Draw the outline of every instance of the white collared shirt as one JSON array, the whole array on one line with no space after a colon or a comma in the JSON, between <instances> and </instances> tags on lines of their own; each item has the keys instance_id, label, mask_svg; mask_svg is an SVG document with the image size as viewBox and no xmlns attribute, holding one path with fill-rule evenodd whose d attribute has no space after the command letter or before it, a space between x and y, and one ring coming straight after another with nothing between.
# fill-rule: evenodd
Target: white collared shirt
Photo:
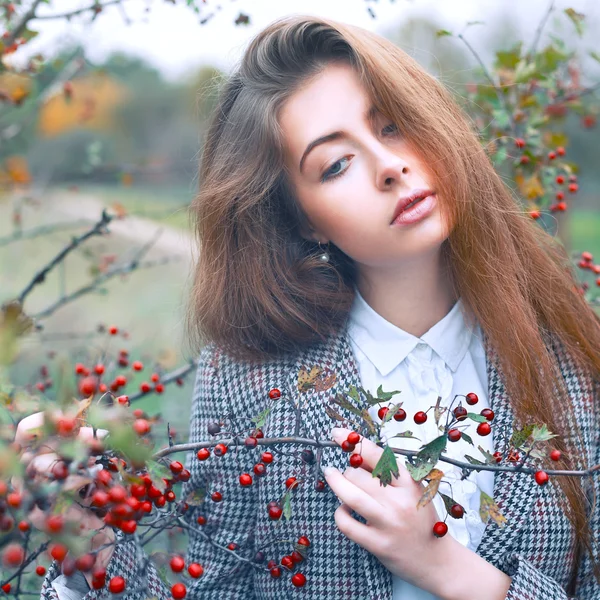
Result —
<instances>
[{"instance_id":1,"label":"white collared shirt","mask_svg":"<svg viewBox=\"0 0 600 600\"><path fill-rule=\"evenodd\" d=\"M385 392L401 391L389 401L371 407L368 412L376 422L380 422L377 414L380 407L401 403L408 416L401 423L391 419L383 429L382 436L394 448L417 450L441 434L435 422L433 408L427 412L427 421L420 426L413 421L415 412L435 406L437 397L441 396L440 406L456 408L460 402L470 412L478 413L489 406L486 358L479 325L471 331L463 318L461 298L457 301L449 313L419 338L397 327L378 314L364 299L355 286L356 296L349 315L348 332L363 387L376 397L380 384ZM480 490L493 497L494 473L490 471L472 472L467 480L460 481L461 468L439 460L435 467L445 472L439 490L463 506L465 513L463 519L455 519L447 513L442 497L436 494L433 503L439 516L448 526L448 534L475 552L486 527L479 516ZM493 431L487 436L481 436L476 433L477 423L469 419L459 423L459 428L472 438L474 447L463 439L447 443L445 454L465 462L465 453L479 460L485 460L477 445L493 454ZM393 600L439 600L436 596L393 575ZM454 398L458 393L464 396L471 392L476 393L480 401L474 406L467 405L465 397ZM403 431L410 431L420 440L409 438L389 438ZM444 427L448 411L441 416L439 426ZM405 462L405 456L397 455L398 460Z\"/></svg>"}]
</instances>

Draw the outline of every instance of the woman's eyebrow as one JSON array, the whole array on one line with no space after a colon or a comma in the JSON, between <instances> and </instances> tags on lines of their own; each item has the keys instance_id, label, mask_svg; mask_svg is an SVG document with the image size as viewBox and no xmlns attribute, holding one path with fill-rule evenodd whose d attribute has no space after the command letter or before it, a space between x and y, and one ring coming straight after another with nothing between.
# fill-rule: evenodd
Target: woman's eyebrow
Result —
<instances>
[{"instance_id":1,"label":"woman's eyebrow","mask_svg":"<svg viewBox=\"0 0 600 600\"><path fill-rule=\"evenodd\" d=\"M301 174L304 163L309 153L316 147L322 144L347 137L346 131L335 131L317 138L308 144L301 158L299 165L299 170ZM371 105L362 118L369 123L373 123L379 111L376 106Z\"/></svg>"}]
</instances>

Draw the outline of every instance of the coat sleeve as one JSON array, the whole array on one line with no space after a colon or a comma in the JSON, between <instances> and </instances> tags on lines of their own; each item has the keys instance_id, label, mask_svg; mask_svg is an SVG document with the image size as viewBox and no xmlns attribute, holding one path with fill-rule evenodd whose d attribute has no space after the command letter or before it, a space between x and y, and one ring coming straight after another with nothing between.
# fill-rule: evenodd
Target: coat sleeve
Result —
<instances>
[{"instance_id":1,"label":"coat sleeve","mask_svg":"<svg viewBox=\"0 0 600 600\"><path fill-rule=\"evenodd\" d=\"M564 588L549 576L541 572L522 556L517 553L509 556L502 569L513 579L505 600L598 600L600 596L600 585L594 576L593 565L588 553L582 550L575 585L575 596L568 596ZM592 538L600 536L600 473L596 473L592 478L592 486L595 496L590 499L592 511L589 518L590 528ZM597 431L595 452L593 452L594 462L591 466L600 464L600 427ZM596 561L600 561L598 546L593 544Z\"/></svg>"},{"instance_id":2,"label":"coat sleeve","mask_svg":"<svg viewBox=\"0 0 600 600\"><path fill-rule=\"evenodd\" d=\"M120 596L120 600L145 600L154 596L159 600L172 600L171 585L179 581L186 585L188 598L222 597L231 600L252 600L254 596L252 584L252 564L248 561L240 561L234 554L239 554L251 561L254 555L253 544L257 496L256 484L246 488L241 487L238 479L240 474L252 468L251 456L241 447L237 456L233 447L223 457L217 457L212 453L207 461L199 461L194 450L188 453L186 466L190 471L190 479L182 484L181 493L177 500L185 499L193 491L205 490L206 498L199 506L191 506L181 517L189 527L185 569L179 574L168 572L169 584L165 583L150 559L145 574L140 570L148 557L142 548L137 548L133 537L115 529L117 540L113 554L107 566L106 586L101 590L91 590L81 598L85 600L97 600L111 597L107 585L114 575L125 577L126 589ZM212 439L207 430L208 423L222 420L237 408L232 402L239 402L246 413L249 407L242 398L230 398L225 387L225 376L235 376L235 369L228 368L225 374L216 366L218 355L214 345L210 344L201 351L194 387L189 442L193 443ZM59 595L50 583L60 574L60 566L54 561L50 567L42 585L41 600L66 600L66 596ZM203 568L203 573L197 580L188 575L187 566L191 563L199 563ZM214 502L211 498L212 491L221 491L221 502ZM233 552L225 547L234 541L239 548ZM199 515L205 516L206 524L201 526L196 522ZM216 547L208 538L223 548Z\"/></svg>"}]
</instances>

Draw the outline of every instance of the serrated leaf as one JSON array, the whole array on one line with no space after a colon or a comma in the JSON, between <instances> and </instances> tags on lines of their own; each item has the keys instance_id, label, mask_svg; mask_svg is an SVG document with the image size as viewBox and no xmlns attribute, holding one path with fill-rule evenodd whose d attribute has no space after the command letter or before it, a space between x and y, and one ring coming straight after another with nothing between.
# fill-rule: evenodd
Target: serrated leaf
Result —
<instances>
[{"instance_id":1,"label":"serrated leaf","mask_svg":"<svg viewBox=\"0 0 600 600\"><path fill-rule=\"evenodd\" d=\"M530 424L523 427L522 429L514 431L511 437L510 442L511 445L518 449L525 443L531 434L534 428L534 424Z\"/></svg>"},{"instance_id":2,"label":"serrated leaf","mask_svg":"<svg viewBox=\"0 0 600 600\"><path fill-rule=\"evenodd\" d=\"M362 416L362 411L354 406L341 394L337 394L331 401L348 411L357 416Z\"/></svg>"},{"instance_id":3,"label":"serrated leaf","mask_svg":"<svg viewBox=\"0 0 600 600\"><path fill-rule=\"evenodd\" d=\"M199 487L194 489L188 494L186 498L186 502L191 506L201 506L204 502L206 495L206 491L203 487Z\"/></svg>"},{"instance_id":4,"label":"serrated leaf","mask_svg":"<svg viewBox=\"0 0 600 600\"><path fill-rule=\"evenodd\" d=\"M417 461L430 462L434 467L437 463L442 453L446 449L447 438L444 434L434 439L422 448L415 457Z\"/></svg>"},{"instance_id":5,"label":"serrated leaf","mask_svg":"<svg viewBox=\"0 0 600 600\"><path fill-rule=\"evenodd\" d=\"M398 394L402 392L400 391L384 392L382 386L383 385L380 385L377 390L377 398L378 398L380 402L385 402L390 400L393 396Z\"/></svg>"},{"instance_id":6,"label":"serrated leaf","mask_svg":"<svg viewBox=\"0 0 600 600\"><path fill-rule=\"evenodd\" d=\"M394 452L390 447L386 445L375 467L372 472L372 476L380 479L382 485L386 486L390 484L392 480L392 473L397 478L399 474L399 469Z\"/></svg>"},{"instance_id":7,"label":"serrated leaf","mask_svg":"<svg viewBox=\"0 0 600 600\"><path fill-rule=\"evenodd\" d=\"M448 30L442 29L436 31L436 38L438 38L446 36L453 36L453 33Z\"/></svg>"},{"instance_id":8,"label":"serrated leaf","mask_svg":"<svg viewBox=\"0 0 600 600\"><path fill-rule=\"evenodd\" d=\"M470 456L470 455L465 454L464 456L467 461L472 464L477 465L482 465L487 464L483 462Z\"/></svg>"},{"instance_id":9,"label":"serrated leaf","mask_svg":"<svg viewBox=\"0 0 600 600\"><path fill-rule=\"evenodd\" d=\"M552 434L547 428L546 423L540 426L534 425L533 429L530 435L531 435L533 442L540 442L547 441L553 438L558 437L556 434Z\"/></svg>"},{"instance_id":10,"label":"serrated leaf","mask_svg":"<svg viewBox=\"0 0 600 600\"><path fill-rule=\"evenodd\" d=\"M480 445L478 445L478 449L486 459L486 464L496 464L496 460L492 454L485 449Z\"/></svg>"},{"instance_id":11,"label":"serrated leaf","mask_svg":"<svg viewBox=\"0 0 600 600\"><path fill-rule=\"evenodd\" d=\"M256 416L251 419L251 421L255 423L255 428L259 428L263 427L271 410L272 406L269 406L262 411Z\"/></svg>"},{"instance_id":12,"label":"serrated leaf","mask_svg":"<svg viewBox=\"0 0 600 600\"><path fill-rule=\"evenodd\" d=\"M421 482L431 471L432 467L430 463L421 463L414 465L407 461L405 465L410 474L414 481Z\"/></svg>"},{"instance_id":13,"label":"serrated leaf","mask_svg":"<svg viewBox=\"0 0 600 600\"><path fill-rule=\"evenodd\" d=\"M301 366L299 370L298 376L297 387L300 392L305 392L313 388L316 381L317 377L321 374L322 370L319 366L314 366L308 371L305 366Z\"/></svg>"},{"instance_id":14,"label":"serrated leaf","mask_svg":"<svg viewBox=\"0 0 600 600\"><path fill-rule=\"evenodd\" d=\"M518 42L515 46L508 50L503 50L496 52L495 65L496 69L503 68L514 70L521 58L522 42Z\"/></svg>"},{"instance_id":15,"label":"serrated leaf","mask_svg":"<svg viewBox=\"0 0 600 600\"><path fill-rule=\"evenodd\" d=\"M397 434L387 439L400 438L408 438L420 440L421 439L417 437L412 434L414 433L408 430Z\"/></svg>"},{"instance_id":16,"label":"serrated leaf","mask_svg":"<svg viewBox=\"0 0 600 600\"><path fill-rule=\"evenodd\" d=\"M347 393L347 395L351 397L356 403L360 403L360 398L358 390L356 386L350 386Z\"/></svg>"},{"instance_id":17,"label":"serrated leaf","mask_svg":"<svg viewBox=\"0 0 600 600\"><path fill-rule=\"evenodd\" d=\"M467 414L467 418L469 418L476 422L481 423L485 422L487 419L482 415L476 413L468 412Z\"/></svg>"},{"instance_id":18,"label":"serrated leaf","mask_svg":"<svg viewBox=\"0 0 600 600\"><path fill-rule=\"evenodd\" d=\"M326 413L331 419L339 421L344 421L344 418L330 406L329 405L325 407L325 411Z\"/></svg>"},{"instance_id":19,"label":"serrated leaf","mask_svg":"<svg viewBox=\"0 0 600 600\"><path fill-rule=\"evenodd\" d=\"M430 471L428 476L430 480L429 483L419 501L416 508L421 508L425 506L433 500L438 491L441 479L444 474L441 470L435 468Z\"/></svg>"},{"instance_id":20,"label":"serrated leaf","mask_svg":"<svg viewBox=\"0 0 600 600\"><path fill-rule=\"evenodd\" d=\"M565 61L569 58L569 54L560 50L551 44L538 54L536 58L537 67L540 72L548 74L553 72L556 70L560 63Z\"/></svg>"},{"instance_id":21,"label":"serrated leaf","mask_svg":"<svg viewBox=\"0 0 600 600\"><path fill-rule=\"evenodd\" d=\"M367 409L363 409L361 416L367 428L369 433L369 437L377 436L378 432L378 429L373 420Z\"/></svg>"},{"instance_id":22,"label":"serrated leaf","mask_svg":"<svg viewBox=\"0 0 600 600\"><path fill-rule=\"evenodd\" d=\"M490 517L499 527L504 527L507 521L505 517L501 513L498 506L492 498L481 490L480 495L480 515L484 525Z\"/></svg>"},{"instance_id":23,"label":"serrated leaf","mask_svg":"<svg viewBox=\"0 0 600 600\"><path fill-rule=\"evenodd\" d=\"M583 26L585 15L581 13L576 12L573 8L568 8L564 10L564 12L574 25L578 35L581 37L583 33Z\"/></svg>"}]
</instances>

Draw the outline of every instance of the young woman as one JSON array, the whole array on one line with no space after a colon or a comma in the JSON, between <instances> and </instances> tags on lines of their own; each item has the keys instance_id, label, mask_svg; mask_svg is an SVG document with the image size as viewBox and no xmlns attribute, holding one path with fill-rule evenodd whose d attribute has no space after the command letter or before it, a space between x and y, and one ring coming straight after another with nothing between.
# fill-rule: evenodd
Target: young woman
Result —
<instances>
[{"instance_id":1,"label":"young woman","mask_svg":"<svg viewBox=\"0 0 600 600\"><path fill-rule=\"evenodd\" d=\"M329 440L335 421L324 411L332 399L356 386L401 392L383 407L402 399L407 421L387 423L387 437L408 429L420 440L397 438L394 445L414 450L439 435L431 409L439 395L444 408L459 394L494 412L491 436L471 434L475 443L507 460L511 434L527 424L547 424L562 455L555 468L580 469L600 463L600 322L578 291L565 249L526 215L493 168L469 121L445 88L401 50L377 34L329 20L296 15L272 23L251 42L239 67L224 84L203 148L199 192L192 207L201 250L195 274L189 327L201 349L191 420L190 442L208 440L208 424L238 418L234 430L269 407L262 431L267 439L295 433L295 404L305 408L299 434ZM304 598L366 599L591 600L600 597L597 533L600 529L600 513L590 505L600 488L599 478L554 476L543 488L530 476L506 471L472 473L466 481L446 462L437 463L453 484L446 492L465 508L465 518L449 518L439 497L420 510L415 506L423 491L398 459L400 477L384 488L371 474L382 449L365 438L353 451L363 455L363 466L352 468L339 448L323 449L321 464L338 468L326 476L328 488L321 492L312 487L317 475L290 452L275 455L267 475L242 488L238 475L251 472L258 455L249 452L201 461L191 452L187 463L192 475L184 494L203 487L207 500L185 513L190 526L187 563L200 562L205 572L187 588L189 598L259 599ZM256 550L278 561L301 535L310 539L309 557L295 568L307 577L303 587L292 586L288 572L275 579L264 563L252 561ZM118 542L107 568L107 577L127 573L134 582L144 560L118 530ZM281 498L290 475L304 480L293 492L291 519L271 520L267 503ZM330 389L298 389L298 371L316 366L336 374ZM493 497L507 523L478 521L479 489ZM125 593L125 598L171 597L151 564L143 577L151 593ZM476 452L463 441L446 449L457 458ZM58 597L50 582L59 574L55 566L46 579L43 598ZM431 529L439 519L448 522L448 535L436 538ZM377 419L380 405L369 406L361 395L358 403ZM239 549L225 551L204 540L205 533L224 548L233 541ZM347 408L335 407L348 424L355 417ZM429 417L418 425L412 417L421 410ZM223 501L212 501L213 491L221 491ZM541 464L530 457L524 466ZM343 427L339 443L350 433Z\"/></svg>"}]
</instances>

